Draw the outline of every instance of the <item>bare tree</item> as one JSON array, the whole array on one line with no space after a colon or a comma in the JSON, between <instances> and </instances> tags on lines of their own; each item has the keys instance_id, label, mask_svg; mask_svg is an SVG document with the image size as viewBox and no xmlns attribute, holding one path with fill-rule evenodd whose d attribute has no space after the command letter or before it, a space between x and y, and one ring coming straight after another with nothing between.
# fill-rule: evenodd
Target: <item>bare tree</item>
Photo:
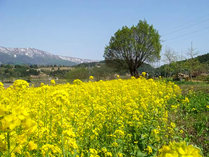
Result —
<instances>
[{"instance_id":1,"label":"bare tree","mask_svg":"<svg viewBox=\"0 0 209 157\"><path fill-rule=\"evenodd\" d=\"M163 62L166 63L165 68L165 74L168 78L169 77L176 73L177 69L176 67L177 67L176 63L177 59L176 52L170 48L166 48L164 53L163 56Z\"/></svg>"},{"instance_id":2,"label":"bare tree","mask_svg":"<svg viewBox=\"0 0 209 157\"><path fill-rule=\"evenodd\" d=\"M163 61L168 64L172 64L170 63L175 62L177 61L177 56L176 56L174 51L172 49L168 48L166 48L164 55L164 60Z\"/></svg>"},{"instance_id":3,"label":"bare tree","mask_svg":"<svg viewBox=\"0 0 209 157\"><path fill-rule=\"evenodd\" d=\"M194 47L193 49L193 45L191 41L191 46L188 50L187 54L189 57L189 59L187 59L186 63L190 78L192 81L192 77L194 74L196 70L197 72L200 64L199 61L195 58L198 54L198 53Z\"/></svg>"},{"instance_id":4,"label":"bare tree","mask_svg":"<svg viewBox=\"0 0 209 157\"><path fill-rule=\"evenodd\" d=\"M191 46L188 50L187 55L190 56L188 57L192 59L195 58L198 54L198 53L194 47L193 49L193 43L191 41Z\"/></svg>"}]
</instances>

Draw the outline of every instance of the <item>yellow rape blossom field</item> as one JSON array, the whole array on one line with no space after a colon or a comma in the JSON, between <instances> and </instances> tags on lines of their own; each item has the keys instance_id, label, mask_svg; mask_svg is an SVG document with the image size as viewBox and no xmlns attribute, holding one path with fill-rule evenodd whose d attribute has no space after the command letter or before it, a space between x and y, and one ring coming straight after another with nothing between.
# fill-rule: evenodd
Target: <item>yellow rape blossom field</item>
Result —
<instances>
[{"instance_id":1,"label":"yellow rape blossom field","mask_svg":"<svg viewBox=\"0 0 209 157\"><path fill-rule=\"evenodd\" d=\"M201 156L198 148L191 146L186 146L185 143L166 145L173 140L176 133L174 123L168 119L168 101L177 97L182 93L178 86L171 82L167 83L161 80L148 79L141 77L137 79L133 78L125 80L119 79L115 80L94 82L92 77L89 82L83 82L79 80L75 80L73 84L64 84L56 85L55 81L52 81L50 86L42 84L38 87L30 87L26 81L20 80L15 81L13 85L6 89L0 83L0 156L45 156L96 157L151 156L174 156L179 153L182 157L188 155L192 156L191 152L194 152L196 157ZM172 109L178 107L178 104L173 104ZM184 103L189 100L183 99L180 103Z\"/></svg>"}]
</instances>

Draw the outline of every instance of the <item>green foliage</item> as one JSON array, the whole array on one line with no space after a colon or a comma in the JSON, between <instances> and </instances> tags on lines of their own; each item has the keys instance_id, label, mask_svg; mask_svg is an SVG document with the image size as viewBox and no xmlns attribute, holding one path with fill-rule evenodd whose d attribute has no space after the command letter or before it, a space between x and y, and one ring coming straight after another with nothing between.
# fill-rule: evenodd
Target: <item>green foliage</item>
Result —
<instances>
[{"instance_id":1,"label":"green foliage","mask_svg":"<svg viewBox=\"0 0 209 157\"><path fill-rule=\"evenodd\" d=\"M155 61L160 58L160 53L161 47L160 40L160 36L156 30L145 21L140 20L138 24L129 28L126 26L122 27L122 29L117 31L111 38L108 46L105 47L105 51L104 56L106 62L111 66L123 68L127 68L132 76L137 76L138 78L138 73L137 69L146 61L148 62Z\"/></svg>"},{"instance_id":2,"label":"green foliage","mask_svg":"<svg viewBox=\"0 0 209 157\"><path fill-rule=\"evenodd\" d=\"M202 147L204 153L208 155L209 145L208 141L209 133L209 94L201 92L196 92L198 93L190 93L186 96L189 98L190 102L181 106L181 110L183 114L184 113L181 118L182 118L186 121L184 129L185 129L185 138L186 138L193 143L198 146Z\"/></svg>"},{"instance_id":3,"label":"green foliage","mask_svg":"<svg viewBox=\"0 0 209 157\"><path fill-rule=\"evenodd\" d=\"M200 62L196 59L192 59L194 58L186 60L185 65L185 67L190 77L191 78L193 77L191 76L196 76L199 71L200 67L201 67Z\"/></svg>"},{"instance_id":4,"label":"green foliage","mask_svg":"<svg viewBox=\"0 0 209 157\"><path fill-rule=\"evenodd\" d=\"M200 75L196 77L197 80L204 81L208 83L209 83L209 74L207 75Z\"/></svg>"},{"instance_id":5,"label":"green foliage","mask_svg":"<svg viewBox=\"0 0 209 157\"><path fill-rule=\"evenodd\" d=\"M209 53L196 57L200 63L209 63Z\"/></svg>"},{"instance_id":6,"label":"green foliage","mask_svg":"<svg viewBox=\"0 0 209 157\"><path fill-rule=\"evenodd\" d=\"M170 77L179 73L182 73L190 75L190 78L195 77L201 74L202 73L208 73L209 65L209 53L207 54L193 58L194 59L189 59L181 61L173 62L169 64L162 65L162 66L156 69L156 75L158 75L166 77Z\"/></svg>"},{"instance_id":7,"label":"green foliage","mask_svg":"<svg viewBox=\"0 0 209 157\"><path fill-rule=\"evenodd\" d=\"M58 70L50 71L49 74L50 76L60 78L65 78L65 76L68 72L70 70L60 70L58 67Z\"/></svg>"},{"instance_id":8,"label":"green foliage","mask_svg":"<svg viewBox=\"0 0 209 157\"><path fill-rule=\"evenodd\" d=\"M209 74L204 80L209 83Z\"/></svg>"},{"instance_id":9,"label":"green foliage","mask_svg":"<svg viewBox=\"0 0 209 157\"><path fill-rule=\"evenodd\" d=\"M209 145L208 141L209 133L209 93L199 92L191 92L190 90L190 92L186 94L186 95L182 97L186 100L185 101L179 101L183 98L181 97L179 100L175 99L170 100L169 104L171 105L170 110L169 117L176 123L177 127L177 131L179 131L180 140L184 140L188 142L201 148L206 157L209 152ZM173 105L174 106L178 106L178 108L172 110Z\"/></svg>"},{"instance_id":10,"label":"green foliage","mask_svg":"<svg viewBox=\"0 0 209 157\"><path fill-rule=\"evenodd\" d=\"M87 63L83 63L73 66L74 67L87 67L85 68L90 67L94 67L98 65L104 64L106 62L102 61L98 61L100 62L93 62Z\"/></svg>"},{"instance_id":11,"label":"green foliage","mask_svg":"<svg viewBox=\"0 0 209 157\"><path fill-rule=\"evenodd\" d=\"M26 78L30 76L31 75L39 75L40 71L37 70L38 67L34 65L35 66L21 65L7 65L9 64L4 65L2 64L0 68L0 78L2 82L4 79L17 78Z\"/></svg>"},{"instance_id":12,"label":"green foliage","mask_svg":"<svg viewBox=\"0 0 209 157\"><path fill-rule=\"evenodd\" d=\"M91 69L91 75L95 77L94 78L96 81L108 79L106 78L112 78L112 77L114 74L114 70L112 68L108 67L104 64L100 66L96 66Z\"/></svg>"},{"instance_id":13,"label":"green foliage","mask_svg":"<svg viewBox=\"0 0 209 157\"><path fill-rule=\"evenodd\" d=\"M115 69L111 67L106 65L102 60L101 62L87 63L83 63L79 65L75 66L74 67L73 69L68 72L67 73L65 76L66 79L71 82L75 79L79 79L83 81L89 80L89 76L94 76L94 80L96 81L103 80L110 80L115 78L115 74L124 75L128 72L124 69Z\"/></svg>"},{"instance_id":14,"label":"green foliage","mask_svg":"<svg viewBox=\"0 0 209 157\"><path fill-rule=\"evenodd\" d=\"M90 75L90 72L87 68L81 67L77 68L75 68L71 70L66 74L65 78L70 82L71 82L76 79L85 80L87 80L88 79Z\"/></svg>"},{"instance_id":15,"label":"green foliage","mask_svg":"<svg viewBox=\"0 0 209 157\"><path fill-rule=\"evenodd\" d=\"M110 67L105 64L101 63L103 64L99 64L92 66L88 66L84 65L80 66L77 67L77 66L73 68L73 69L66 73L65 78L69 81L71 82L76 79L81 79L79 80L85 81L89 80L89 76L94 76L94 80L96 81L109 79L113 79L115 74L116 73L114 69ZM118 74L125 73L122 71L118 71Z\"/></svg>"},{"instance_id":16,"label":"green foliage","mask_svg":"<svg viewBox=\"0 0 209 157\"><path fill-rule=\"evenodd\" d=\"M201 112L207 111L209 108L208 109L209 105L208 107L209 103L209 95L208 93L198 92L191 92L186 96L189 98L190 102L186 105L183 106L184 111L188 113L193 113L195 114Z\"/></svg>"}]
</instances>

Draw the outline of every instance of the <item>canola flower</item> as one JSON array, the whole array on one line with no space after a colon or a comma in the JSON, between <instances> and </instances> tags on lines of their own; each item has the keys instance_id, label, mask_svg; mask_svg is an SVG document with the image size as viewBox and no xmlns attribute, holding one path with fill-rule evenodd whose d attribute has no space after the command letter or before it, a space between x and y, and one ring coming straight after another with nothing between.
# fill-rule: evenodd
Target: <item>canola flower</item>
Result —
<instances>
[{"instance_id":1,"label":"canola flower","mask_svg":"<svg viewBox=\"0 0 209 157\"><path fill-rule=\"evenodd\" d=\"M4 87L4 85L1 81L0 83L0 89L3 89Z\"/></svg>"},{"instance_id":2,"label":"canola flower","mask_svg":"<svg viewBox=\"0 0 209 157\"><path fill-rule=\"evenodd\" d=\"M51 85L55 85L56 84L55 80L52 80L50 81Z\"/></svg>"},{"instance_id":3,"label":"canola flower","mask_svg":"<svg viewBox=\"0 0 209 157\"><path fill-rule=\"evenodd\" d=\"M93 80L95 78L93 76L89 76L89 80Z\"/></svg>"},{"instance_id":4,"label":"canola flower","mask_svg":"<svg viewBox=\"0 0 209 157\"><path fill-rule=\"evenodd\" d=\"M141 77L137 79L133 78L126 80L119 79L115 80L94 82L95 81L85 82L78 80L74 80L73 84L58 84L54 81L51 81L51 86L43 84L39 87L30 87L26 81L22 80L15 81L13 85L6 89L0 83L0 154L4 156L99 156L135 156L135 152L139 150L149 155L156 153L156 149L171 140L175 134L175 123L169 121L168 116L167 103L171 98L175 99L181 92L180 88L172 82L167 83L161 80L157 81Z\"/></svg>"},{"instance_id":5,"label":"canola flower","mask_svg":"<svg viewBox=\"0 0 209 157\"><path fill-rule=\"evenodd\" d=\"M148 153L149 154L153 153L152 152L152 148L149 146L148 145L146 149L145 149Z\"/></svg>"},{"instance_id":6,"label":"canola flower","mask_svg":"<svg viewBox=\"0 0 209 157\"><path fill-rule=\"evenodd\" d=\"M159 151L159 155L156 157L202 157L200 149L191 145L187 145L186 142L170 142L170 144L168 145L164 145Z\"/></svg>"},{"instance_id":7,"label":"canola flower","mask_svg":"<svg viewBox=\"0 0 209 157\"><path fill-rule=\"evenodd\" d=\"M146 72L142 72L141 76L142 75L144 77L146 77Z\"/></svg>"}]
</instances>

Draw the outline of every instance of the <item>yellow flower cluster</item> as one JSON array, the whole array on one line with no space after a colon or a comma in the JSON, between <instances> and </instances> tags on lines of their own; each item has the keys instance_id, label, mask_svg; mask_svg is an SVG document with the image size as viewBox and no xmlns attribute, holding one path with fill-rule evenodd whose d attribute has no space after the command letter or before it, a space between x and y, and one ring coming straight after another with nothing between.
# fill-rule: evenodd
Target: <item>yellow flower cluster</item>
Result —
<instances>
[{"instance_id":1,"label":"yellow flower cluster","mask_svg":"<svg viewBox=\"0 0 209 157\"><path fill-rule=\"evenodd\" d=\"M1 81L0 83L0 89L3 89L4 87L3 83Z\"/></svg>"},{"instance_id":2,"label":"yellow flower cluster","mask_svg":"<svg viewBox=\"0 0 209 157\"><path fill-rule=\"evenodd\" d=\"M50 81L51 85L55 85L56 84L55 80L52 80Z\"/></svg>"},{"instance_id":3,"label":"yellow flower cluster","mask_svg":"<svg viewBox=\"0 0 209 157\"><path fill-rule=\"evenodd\" d=\"M158 157L202 157L202 155L200 153L200 149L195 147L191 145L187 145L186 142L171 142L167 147L166 145L162 147L159 151L159 153Z\"/></svg>"},{"instance_id":4,"label":"yellow flower cluster","mask_svg":"<svg viewBox=\"0 0 209 157\"><path fill-rule=\"evenodd\" d=\"M108 81L101 81L97 82L91 81L86 83L76 79L72 84L56 84L54 80L51 81L51 86L42 84L40 87L30 87L26 81L20 80L15 81L11 87L4 89L2 84L0 84L0 154L5 155L40 156L77 156L135 156L134 152L141 151L148 154L152 154L154 150L160 147L162 143L166 143L173 137L174 133L175 124L168 121L167 101L181 93L180 88L176 85L172 83L166 83L161 80L157 81L141 77L137 79L133 78L126 80L119 79Z\"/></svg>"},{"instance_id":5,"label":"yellow flower cluster","mask_svg":"<svg viewBox=\"0 0 209 157\"><path fill-rule=\"evenodd\" d=\"M93 80L95 78L93 76L89 76L89 80Z\"/></svg>"},{"instance_id":6,"label":"yellow flower cluster","mask_svg":"<svg viewBox=\"0 0 209 157\"><path fill-rule=\"evenodd\" d=\"M146 72L142 72L141 76L142 75L144 78L146 76Z\"/></svg>"}]
</instances>

